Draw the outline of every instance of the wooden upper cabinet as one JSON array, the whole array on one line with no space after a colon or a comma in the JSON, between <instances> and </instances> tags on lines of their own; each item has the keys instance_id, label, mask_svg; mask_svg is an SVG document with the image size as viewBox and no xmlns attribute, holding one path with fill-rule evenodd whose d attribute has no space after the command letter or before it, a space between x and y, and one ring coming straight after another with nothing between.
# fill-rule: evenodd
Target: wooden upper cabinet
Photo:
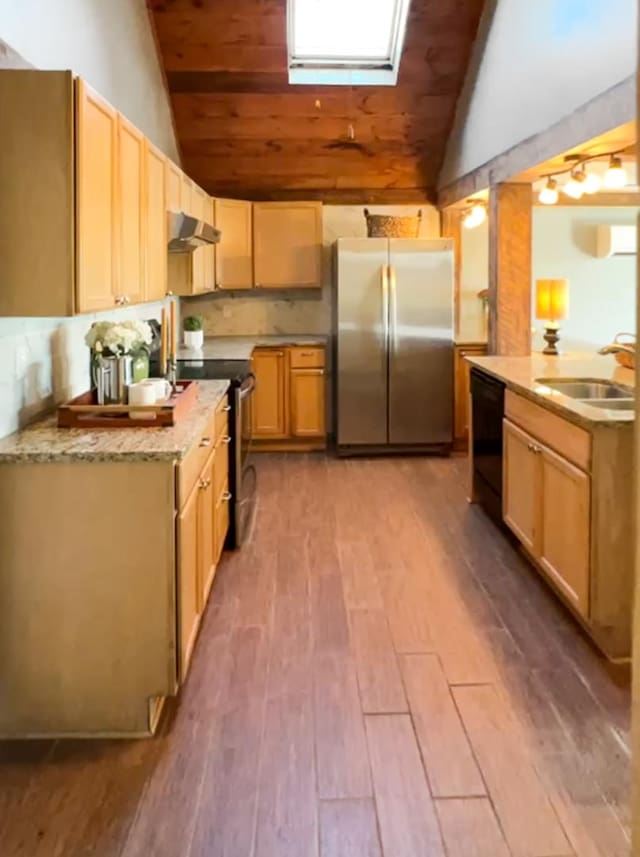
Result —
<instances>
[{"instance_id":1,"label":"wooden upper cabinet","mask_svg":"<svg viewBox=\"0 0 640 857\"><path fill-rule=\"evenodd\" d=\"M322 204L318 202L293 202L289 203L255 203L253 207L254 217L254 280L256 287L269 288L299 288L322 287Z\"/></svg>"},{"instance_id":2,"label":"wooden upper cabinet","mask_svg":"<svg viewBox=\"0 0 640 857\"><path fill-rule=\"evenodd\" d=\"M167 159L166 166L166 177L167 209L170 211L181 211L182 178L182 172L180 168L171 161Z\"/></svg>"},{"instance_id":3,"label":"wooden upper cabinet","mask_svg":"<svg viewBox=\"0 0 640 857\"><path fill-rule=\"evenodd\" d=\"M221 240L217 247L216 289L248 289L253 287L253 226L252 203L238 200L214 199L214 224L222 233Z\"/></svg>"},{"instance_id":4,"label":"wooden upper cabinet","mask_svg":"<svg viewBox=\"0 0 640 857\"><path fill-rule=\"evenodd\" d=\"M190 178L183 173L181 176L180 199L180 205L179 210L188 214L193 215L194 210L193 199L193 184Z\"/></svg>"},{"instance_id":5,"label":"wooden upper cabinet","mask_svg":"<svg viewBox=\"0 0 640 857\"><path fill-rule=\"evenodd\" d=\"M290 406L291 436L298 438L310 437L315 438L325 436L325 380L324 369L292 369L290 375Z\"/></svg>"},{"instance_id":6,"label":"wooden upper cabinet","mask_svg":"<svg viewBox=\"0 0 640 857\"><path fill-rule=\"evenodd\" d=\"M542 514L540 546L540 563L546 572L583 616L589 615L590 562L590 477L557 454L543 447L540 456L542 464Z\"/></svg>"},{"instance_id":7,"label":"wooden upper cabinet","mask_svg":"<svg viewBox=\"0 0 640 857\"><path fill-rule=\"evenodd\" d=\"M256 377L256 385L253 397L252 407L253 433L256 438L283 438L287 436L285 397L285 354L283 350L271 349L256 349L253 353L252 360L253 370Z\"/></svg>"},{"instance_id":8,"label":"wooden upper cabinet","mask_svg":"<svg viewBox=\"0 0 640 857\"><path fill-rule=\"evenodd\" d=\"M145 209L145 139L142 133L122 116L118 115L118 172L119 270L118 292L123 303L139 303L145 299Z\"/></svg>"},{"instance_id":9,"label":"wooden upper cabinet","mask_svg":"<svg viewBox=\"0 0 640 857\"><path fill-rule=\"evenodd\" d=\"M77 190L76 228L77 258L76 307L78 312L91 312L111 308L118 303L118 234L119 226L117 214L118 150L118 114L112 107L92 90L81 78L76 83L76 134Z\"/></svg>"},{"instance_id":10,"label":"wooden upper cabinet","mask_svg":"<svg viewBox=\"0 0 640 857\"><path fill-rule=\"evenodd\" d=\"M505 419L504 424L503 491L503 515L505 522L531 554L537 555L539 546L539 517L541 497L540 490L540 477L539 456L534 452L535 444L533 438Z\"/></svg>"},{"instance_id":11,"label":"wooden upper cabinet","mask_svg":"<svg viewBox=\"0 0 640 857\"><path fill-rule=\"evenodd\" d=\"M162 153L146 140L145 152L145 300L162 300L167 294L167 218L166 181L168 174L166 167L167 161Z\"/></svg>"}]
</instances>

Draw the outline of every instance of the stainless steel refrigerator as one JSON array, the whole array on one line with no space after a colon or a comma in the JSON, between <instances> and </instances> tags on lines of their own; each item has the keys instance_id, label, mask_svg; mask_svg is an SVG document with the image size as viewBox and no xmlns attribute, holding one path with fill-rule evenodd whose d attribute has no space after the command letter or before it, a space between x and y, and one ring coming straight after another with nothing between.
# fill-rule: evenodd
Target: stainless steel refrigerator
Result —
<instances>
[{"instance_id":1,"label":"stainless steel refrigerator","mask_svg":"<svg viewBox=\"0 0 640 857\"><path fill-rule=\"evenodd\" d=\"M336 242L335 271L337 279L335 296L337 446L340 454L450 448L453 432L453 314L454 262L453 245L450 240L398 239L375 238L359 239L342 238Z\"/></svg>"}]
</instances>

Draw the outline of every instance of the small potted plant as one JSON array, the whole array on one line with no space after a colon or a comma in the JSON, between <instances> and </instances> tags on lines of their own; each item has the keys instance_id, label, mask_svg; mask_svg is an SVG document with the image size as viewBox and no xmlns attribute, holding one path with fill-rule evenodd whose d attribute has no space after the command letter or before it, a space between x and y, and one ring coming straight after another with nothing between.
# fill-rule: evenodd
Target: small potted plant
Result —
<instances>
[{"instance_id":1,"label":"small potted plant","mask_svg":"<svg viewBox=\"0 0 640 857\"><path fill-rule=\"evenodd\" d=\"M202 317L198 316L186 316L183 321L183 337L185 348L198 349L202 348L204 338Z\"/></svg>"}]
</instances>

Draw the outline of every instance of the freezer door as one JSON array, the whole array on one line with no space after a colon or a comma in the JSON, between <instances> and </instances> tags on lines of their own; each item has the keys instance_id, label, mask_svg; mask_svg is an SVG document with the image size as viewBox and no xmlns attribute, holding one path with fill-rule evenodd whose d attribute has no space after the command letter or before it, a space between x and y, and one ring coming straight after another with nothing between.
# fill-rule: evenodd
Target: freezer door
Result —
<instances>
[{"instance_id":1,"label":"freezer door","mask_svg":"<svg viewBox=\"0 0 640 857\"><path fill-rule=\"evenodd\" d=\"M453 418L453 312L454 260L452 242L448 240L390 239L389 311L389 443L394 444L447 444L452 442Z\"/></svg>"},{"instance_id":2,"label":"freezer door","mask_svg":"<svg viewBox=\"0 0 640 857\"><path fill-rule=\"evenodd\" d=\"M337 367L337 441L339 446L352 445L379 445L387 443L387 351L388 325L388 239L339 239L337 243L337 290L336 299Z\"/></svg>"}]
</instances>

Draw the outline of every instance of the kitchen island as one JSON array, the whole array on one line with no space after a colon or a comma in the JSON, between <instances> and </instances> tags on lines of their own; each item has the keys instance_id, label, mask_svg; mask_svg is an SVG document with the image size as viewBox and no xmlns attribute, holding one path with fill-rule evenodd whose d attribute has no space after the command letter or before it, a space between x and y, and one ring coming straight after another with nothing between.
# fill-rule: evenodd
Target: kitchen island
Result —
<instances>
[{"instance_id":1,"label":"kitchen island","mask_svg":"<svg viewBox=\"0 0 640 857\"><path fill-rule=\"evenodd\" d=\"M200 382L198 402L182 422L171 428L59 430L51 417L0 441L0 597L4 608L0 641L0 733L2 737L102 736L131 737L154 733L165 697L175 694L186 678L200 622L209 595L228 524L228 410L226 381Z\"/></svg>"},{"instance_id":2,"label":"kitchen island","mask_svg":"<svg viewBox=\"0 0 640 857\"><path fill-rule=\"evenodd\" d=\"M632 397L636 373L618 366L611 357L586 357L581 355L553 358L536 355L529 357L470 357L471 366L505 385L502 428L501 495L502 519L518 539L530 560L561 597L601 649L612 659L628 659L631 649L631 606L633 594L632 484L634 410L622 398L623 410L618 410L605 399L600 400L601 406L566 395L558 381L582 381L621 385L620 395ZM478 463L474 459L474 434L472 425L470 495L473 500L485 492L480 445L475 444Z\"/></svg>"}]
</instances>

